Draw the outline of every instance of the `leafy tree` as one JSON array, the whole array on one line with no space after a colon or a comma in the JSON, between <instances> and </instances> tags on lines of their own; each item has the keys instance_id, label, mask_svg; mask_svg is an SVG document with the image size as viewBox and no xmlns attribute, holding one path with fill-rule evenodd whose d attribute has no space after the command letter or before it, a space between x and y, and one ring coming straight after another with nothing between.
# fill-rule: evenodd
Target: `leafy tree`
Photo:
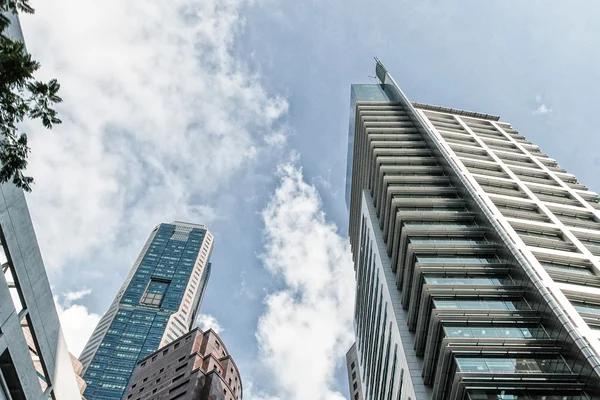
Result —
<instances>
[{"instance_id":1,"label":"leafy tree","mask_svg":"<svg viewBox=\"0 0 600 400\"><path fill-rule=\"evenodd\" d=\"M26 118L31 120L40 119L45 128L49 129L62 122L57 117L57 112L53 109L53 105L63 100L57 95L60 86L55 78L46 83L35 80L32 74L39 69L40 64L27 53L24 43L18 40L14 40L7 36L6 31L11 22L5 15L20 12L32 14L34 10L29 4L29 0L0 0L0 165L0 184L11 180L18 187L30 192L34 178L22 175L27 165L27 158L30 150L26 133L20 132L18 127Z\"/></svg>"}]
</instances>

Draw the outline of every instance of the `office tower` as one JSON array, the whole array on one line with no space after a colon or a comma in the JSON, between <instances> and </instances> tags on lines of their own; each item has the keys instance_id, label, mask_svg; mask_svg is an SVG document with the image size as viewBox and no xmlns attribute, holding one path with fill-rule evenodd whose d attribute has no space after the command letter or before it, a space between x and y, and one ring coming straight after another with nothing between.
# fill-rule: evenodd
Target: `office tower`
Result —
<instances>
[{"instance_id":1,"label":"office tower","mask_svg":"<svg viewBox=\"0 0 600 400\"><path fill-rule=\"evenodd\" d=\"M60 325L52 294L23 191L10 183L0 184L0 261L3 279L0 279L0 399L74 399L81 398L76 378ZM5 34L14 40L24 41L17 16L11 14L6 16L12 21Z\"/></svg>"},{"instance_id":2,"label":"office tower","mask_svg":"<svg viewBox=\"0 0 600 400\"><path fill-rule=\"evenodd\" d=\"M163 347L140 361L133 375L124 398L128 400L148 399L191 400L242 400L242 384L240 375L236 365L219 336L211 328L205 332L197 328L190 333Z\"/></svg>"},{"instance_id":3,"label":"office tower","mask_svg":"<svg viewBox=\"0 0 600 400\"><path fill-rule=\"evenodd\" d=\"M600 399L600 258L600 198L498 116L410 102L379 61L375 69L381 85L352 85L348 164L349 233L357 280L355 316L356 349L364 399L483 399Z\"/></svg>"},{"instance_id":4,"label":"office tower","mask_svg":"<svg viewBox=\"0 0 600 400\"><path fill-rule=\"evenodd\" d=\"M359 365L358 354L356 348L356 343L354 343L346 354L346 365L348 374L349 390L350 396L350 400L363 400L364 398L362 394L362 385Z\"/></svg>"},{"instance_id":5,"label":"office tower","mask_svg":"<svg viewBox=\"0 0 600 400\"><path fill-rule=\"evenodd\" d=\"M89 400L106 399L121 399L137 362L166 344L187 333L193 328L210 273L210 257L213 245L213 238L206 226L180 222L160 224L153 230L109 309L101 319L80 356L88 389L83 393Z\"/></svg>"}]
</instances>

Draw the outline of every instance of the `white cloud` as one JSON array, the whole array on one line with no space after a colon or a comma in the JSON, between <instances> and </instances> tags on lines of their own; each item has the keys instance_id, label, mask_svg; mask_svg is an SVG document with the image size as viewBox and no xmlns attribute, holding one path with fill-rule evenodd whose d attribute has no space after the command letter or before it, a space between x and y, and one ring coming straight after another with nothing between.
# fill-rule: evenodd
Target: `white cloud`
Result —
<instances>
[{"instance_id":1,"label":"white cloud","mask_svg":"<svg viewBox=\"0 0 600 400\"><path fill-rule=\"evenodd\" d=\"M217 334L224 331L223 327L219 324L216 318L208 314L199 314L197 321L197 326L204 331L209 329L213 329Z\"/></svg>"},{"instance_id":2,"label":"white cloud","mask_svg":"<svg viewBox=\"0 0 600 400\"><path fill-rule=\"evenodd\" d=\"M139 248L140 243L121 239L145 237L153 225L176 218L206 223L219 215L210 205L211 197L235 172L259 159L258 155L270 145L280 146L285 139L279 118L287 112L287 101L266 91L257 75L234 57L232 47L243 26L242 11L252 0L172 0L127 1L58 0L36 3L36 14L22 18L28 49L42 65L42 77L58 77L64 102L59 109L63 123L50 132L37 133L30 127L32 148L30 171L37 181L30 199L34 220L47 265L54 270L70 261L82 259L95 250L116 254L116 246L132 246Z\"/></svg>"},{"instance_id":3,"label":"white cloud","mask_svg":"<svg viewBox=\"0 0 600 400\"><path fill-rule=\"evenodd\" d=\"M260 318L256 334L263 359L278 386L278 397L289 399L310 399L319 400L344 399L340 392L333 389L335 368L340 363L353 340L352 327L352 315L354 300L354 285L353 270L348 242L337 234L336 226L326 221L316 188L304 182L301 170L291 164L279 166L280 184L263 213L265 228L265 249L263 260L267 269L284 280L287 288L267 296L265 313Z\"/></svg>"},{"instance_id":4,"label":"white cloud","mask_svg":"<svg viewBox=\"0 0 600 400\"><path fill-rule=\"evenodd\" d=\"M253 381L243 379L243 395L244 399L253 400L281 400L277 397L271 396L267 394L260 390L255 389Z\"/></svg>"},{"instance_id":5,"label":"white cloud","mask_svg":"<svg viewBox=\"0 0 600 400\"><path fill-rule=\"evenodd\" d=\"M91 290L84 289L80 291L65 294L64 300L61 304L56 296L54 298L55 304L58 314L65 339L69 350L75 357L79 356L84 347L101 317L100 315L88 312L87 307L77 304L72 304L72 301L78 300L91 293Z\"/></svg>"},{"instance_id":6,"label":"white cloud","mask_svg":"<svg viewBox=\"0 0 600 400\"><path fill-rule=\"evenodd\" d=\"M78 291L72 292L68 292L63 294L66 303L71 303L76 300L79 300L88 295L92 293L92 289L83 289Z\"/></svg>"},{"instance_id":7,"label":"white cloud","mask_svg":"<svg viewBox=\"0 0 600 400\"><path fill-rule=\"evenodd\" d=\"M537 106L533 112L535 114L539 114L541 115L546 114L552 112L552 109L547 106L542 100L542 96L537 94L536 99Z\"/></svg>"},{"instance_id":8,"label":"white cloud","mask_svg":"<svg viewBox=\"0 0 600 400\"><path fill-rule=\"evenodd\" d=\"M546 114L551 112L552 110L545 105L547 104L541 104L535 109L534 113L537 114Z\"/></svg>"}]
</instances>

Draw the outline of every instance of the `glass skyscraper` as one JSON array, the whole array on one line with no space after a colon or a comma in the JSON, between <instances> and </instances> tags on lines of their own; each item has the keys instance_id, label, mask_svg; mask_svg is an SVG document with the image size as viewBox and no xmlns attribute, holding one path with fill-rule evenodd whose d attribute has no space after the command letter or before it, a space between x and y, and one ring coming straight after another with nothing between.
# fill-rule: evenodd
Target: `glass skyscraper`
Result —
<instances>
[{"instance_id":1,"label":"glass skyscraper","mask_svg":"<svg viewBox=\"0 0 600 400\"><path fill-rule=\"evenodd\" d=\"M205 226L181 222L162 223L154 229L109 309L99 322L80 357L84 370L84 378L88 385L84 395L88 400L121 399L137 362L167 344L193 329L212 266L209 261L213 246L213 237Z\"/></svg>"},{"instance_id":2,"label":"glass skyscraper","mask_svg":"<svg viewBox=\"0 0 600 400\"><path fill-rule=\"evenodd\" d=\"M346 197L350 215L349 232L356 276L356 298L354 324L356 343L348 353L351 400L422 400L428 399L477 400L573 400L600 399L600 198L510 125L493 115L410 102L379 61L375 69L381 84L352 85Z\"/></svg>"}]
</instances>

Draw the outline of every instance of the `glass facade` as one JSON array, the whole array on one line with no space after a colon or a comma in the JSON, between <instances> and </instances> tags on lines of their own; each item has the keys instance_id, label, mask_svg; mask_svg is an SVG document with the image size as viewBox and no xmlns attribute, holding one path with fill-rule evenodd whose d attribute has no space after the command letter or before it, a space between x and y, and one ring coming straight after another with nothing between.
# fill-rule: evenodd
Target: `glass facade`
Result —
<instances>
[{"instance_id":1,"label":"glass facade","mask_svg":"<svg viewBox=\"0 0 600 400\"><path fill-rule=\"evenodd\" d=\"M207 263L201 274L196 267L202 251L207 229L183 227L176 224L159 225L118 302L118 309L87 368L84 377L88 384L87 389L84 394L87 399L121 399L137 362L158 349L167 330L175 332L169 324L170 317L177 312L183 317L171 319L177 324L177 330L187 332L193 323L208 277L208 253L201 255ZM94 341L95 332L88 346ZM96 331L101 330L102 321ZM90 349L86 348L82 356ZM170 336L178 337L179 333ZM184 306L184 301L189 307Z\"/></svg>"},{"instance_id":2,"label":"glass facade","mask_svg":"<svg viewBox=\"0 0 600 400\"><path fill-rule=\"evenodd\" d=\"M458 357L456 360L458 367L461 372L480 372L503 373L528 373L532 374L551 373L570 373L570 370L564 360L559 355L552 358L544 358L540 359L530 358L494 358Z\"/></svg>"}]
</instances>

